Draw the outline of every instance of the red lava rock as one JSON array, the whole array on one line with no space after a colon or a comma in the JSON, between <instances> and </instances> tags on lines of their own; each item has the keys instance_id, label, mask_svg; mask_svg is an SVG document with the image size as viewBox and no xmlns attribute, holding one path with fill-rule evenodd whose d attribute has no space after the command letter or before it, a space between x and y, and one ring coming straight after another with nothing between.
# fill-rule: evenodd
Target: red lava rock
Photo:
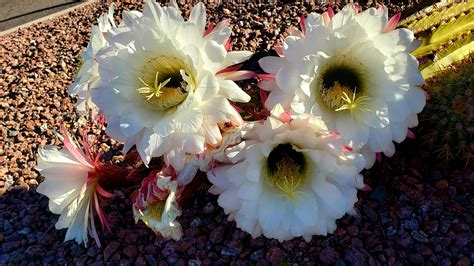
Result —
<instances>
[{"instance_id":1,"label":"red lava rock","mask_svg":"<svg viewBox=\"0 0 474 266\"><path fill-rule=\"evenodd\" d=\"M123 253L128 256L128 257L133 258L137 256L137 249L136 245L130 245L123 249Z\"/></svg>"},{"instance_id":2,"label":"red lava rock","mask_svg":"<svg viewBox=\"0 0 474 266\"><path fill-rule=\"evenodd\" d=\"M111 241L104 250L103 253L104 259L107 260L117 251L121 244L117 241Z\"/></svg>"},{"instance_id":3,"label":"red lava rock","mask_svg":"<svg viewBox=\"0 0 474 266\"><path fill-rule=\"evenodd\" d=\"M339 257L339 255L337 251L331 247L325 247L321 252L319 256L320 260L324 263L328 264L332 264L336 262L336 261Z\"/></svg>"},{"instance_id":4,"label":"red lava rock","mask_svg":"<svg viewBox=\"0 0 474 266\"><path fill-rule=\"evenodd\" d=\"M180 241L176 243L176 247L175 247L177 251L185 253L183 252L186 252L191 246L191 244L187 242L181 241Z\"/></svg>"},{"instance_id":5,"label":"red lava rock","mask_svg":"<svg viewBox=\"0 0 474 266\"><path fill-rule=\"evenodd\" d=\"M359 234L359 230L357 226L355 225L350 225L349 227L348 225L347 231L349 235L353 236L357 236Z\"/></svg>"},{"instance_id":6,"label":"red lava rock","mask_svg":"<svg viewBox=\"0 0 474 266\"><path fill-rule=\"evenodd\" d=\"M217 243L221 243L223 241L224 235L224 228L220 226L220 227L215 228L211 233L209 239L212 243L216 244Z\"/></svg>"},{"instance_id":7,"label":"red lava rock","mask_svg":"<svg viewBox=\"0 0 474 266\"><path fill-rule=\"evenodd\" d=\"M271 264L276 265L280 265L280 264L284 258L284 254L282 250L280 248L276 247L271 247L266 253L266 260L268 260Z\"/></svg>"},{"instance_id":8,"label":"red lava rock","mask_svg":"<svg viewBox=\"0 0 474 266\"><path fill-rule=\"evenodd\" d=\"M448 180L439 180L441 181L437 181L435 187L436 185L436 188L443 190L448 189L449 185L447 181Z\"/></svg>"}]
</instances>

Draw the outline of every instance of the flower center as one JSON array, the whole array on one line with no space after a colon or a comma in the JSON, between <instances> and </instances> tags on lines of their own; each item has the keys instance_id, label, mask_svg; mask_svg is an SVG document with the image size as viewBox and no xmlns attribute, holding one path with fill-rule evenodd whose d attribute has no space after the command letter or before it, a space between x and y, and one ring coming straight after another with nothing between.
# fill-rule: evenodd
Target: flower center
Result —
<instances>
[{"instance_id":1,"label":"flower center","mask_svg":"<svg viewBox=\"0 0 474 266\"><path fill-rule=\"evenodd\" d=\"M146 211L146 216L148 223L150 219L154 220L161 221L163 212L165 207L165 202L163 201L157 201L147 206Z\"/></svg>"},{"instance_id":2,"label":"flower center","mask_svg":"<svg viewBox=\"0 0 474 266\"><path fill-rule=\"evenodd\" d=\"M366 84L367 80L365 68L358 61L343 55L334 58L322 69L317 86L317 100L329 109L337 112L349 110L353 118L359 119L361 112L369 112L371 99L366 96Z\"/></svg>"},{"instance_id":3,"label":"flower center","mask_svg":"<svg viewBox=\"0 0 474 266\"><path fill-rule=\"evenodd\" d=\"M306 182L306 161L303 153L296 151L291 144L280 144L271 151L267 159L267 168L266 181L269 186L279 192L291 199L295 197L300 189Z\"/></svg>"},{"instance_id":4,"label":"flower center","mask_svg":"<svg viewBox=\"0 0 474 266\"><path fill-rule=\"evenodd\" d=\"M191 78L184 62L174 57L160 56L149 60L143 68L140 76L139 77L139 83L137 91L141 94L146 102L153 108L160 111L165 111L178 105L184 101L189 93L188 88L188 84Z\"/></svg>"}]
</instances>

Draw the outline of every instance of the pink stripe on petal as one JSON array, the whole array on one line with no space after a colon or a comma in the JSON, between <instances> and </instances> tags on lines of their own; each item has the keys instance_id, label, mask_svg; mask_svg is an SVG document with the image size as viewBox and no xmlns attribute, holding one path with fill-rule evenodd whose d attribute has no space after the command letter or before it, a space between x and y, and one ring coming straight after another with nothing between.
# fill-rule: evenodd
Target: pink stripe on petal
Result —
<instances>
[{"instance_id":1,"label":"pink stripe on petal","mask_svg":"<svg viewBox=\"0 0 474 266\"><path fill-rule=\"evenodd\" d=\"M207 36L210 32L211 33L214 27L212 23L210 21L207 26L207 28L203 34L203 37Z\"/></svg>"},{"instance_id":2,"label":"pink stripe on petal","mask_svg":"<svg viewBox=\"0 0 474 266\"><path fill-rule=\"evenodd\" d=\"M335 15L333 10L332 7L329 7L327 11L329 16L330 19L331 17L331 20L334 16Z\"/></svg>"},{"instance_id":3,"label":"pink stripe on petal","mask_svg":"<svg viewBox=\"0 0 474 266\"><path fill-rule=\"evenodd\" d=\"M391 18L388 22L385 27L384 32L385 33L389 32L395 29L396 29L397 26L400 18L401 16L401 12L399 12Z\"/></svg>"},{"instance_id":4,"label":"pink stripe on petal","mask_svg":"<svg viewBox=\"0 0 474 266\"><path fill-rule=\"evenodd\" d=\"M106 191L98 184L97 183L96 188L97 192L100 196L108 198L110 198L114 197L114 194L110 193Z\"/></svg>"},{"instance_id":5,"label":"pink stripe on petal","mask_svg":"<svg viewBox=\"0 0 474 266\"><path fill-rule=\"evenodd\" d=\"M359 3L356 2L354 5L354 7L356 11L356 13L359 13L361 10L361 5L360 7Z\"/></svg>"},{"instance_id":6,"label":"pink stripe on petal","mask_svg":"<svg viewBox=\"0 0 474 266\"><path fill-rule=\"evenodd\" d=\"M415 134L409 129L407 129L407 138L414 139L415 139Z\"/></svg>"},{"instance_id":7,"label":"pink stripe on petal","mask_svg":"<svg viewBox=\"0 0 474 266\"><path fill-rule=\"evenodd\" d=\"M231 49L231 38L229 38L226 43L225 46L226 51L229 52Z\"/></svg>"},{"instance_id":8,"label":"pink stripe on petal","mask_svg":"<svg viewBox=\"0 0 474 266\"><path fill-rule=\"evenodd\" d=\"M279 117L280 121L285 122L283 123L288 123L292 120L291 115L289 112L286 111L282 113Z\"/></svg>"},{"instance_id":9,"label":"pink stripe on petal","mask_svg":"<svg viewBox=\"0 0 474 266\"><path fill-rule=\"evenodd\" d=\"M89 210L90 216L91 226L91 235L94 239L98 247L101 247L101 245L99 237L97 233L96 227L95 224L95 220L93 214L93 210L91 207Z\"/></svg>"},{"instance_id":10,"label":"pink stripe on petal","mask_svg":"<svg viewBox=\"0 0 474 266\"><path fill-rule=\"evenodd\" d=\"M275 46L273 47L275 51L280 57L284 57L284 53L283 48L281 45L282 44L275 44L277 45L273 45Z\"/></svg>"},{"instance_id":11,"label":"pink stripe on petal","mask_svg":"<svg viewBox=\"0 0 474 266\"><path fill-rule=\"evenodd\" d=\"M261 79L264 80L272 80L276 78L274 74L257 74L257 76L256 77Z\"/></svg>"},{"instance_id":12,"label":"pink stripe on petal","mask_svg":"<svg viewBox=\"0 0 474 266\"><path fill-rule=\"evenodd\" d=\"M331 18L328 13L329 12L325 12L322 14L324 22L324 26L326 26L326 28L329 24L331 20Z\"/></svg>"},{"instance_id":13,"label":"pink stripe on petal","mask_svg":"<svg viewBox=\"0 0 474 266\"><path fill-rule=\"evenodd\" d=\"M105 116L103 115L98 115L95 120L97 126L98 125L103 126L105 123Z\"/></svg>"},{"instance_id":14,"label":"pink stripe on petal","mask_svg":"<svg viewBox=\"0 0 474 266\"><path fill-rule=\"evenodd\" d=\"M300 23L301 31L304 35L305 33L305 17L302 15L300 19Z\"/></svg>"},{"instance_id":15,"label":"pink stripe on petal","mask_svg":"<svg viewBox=\"0 0 474 266\"><path fill-rule=\"evenodd\" d=\"M353 150L351 147L347 146L343 146L343 148L342 149L347 152L352 152Z\"/></svg>"},{"instance_id":16,"label":"pink stripe on petal","mask_svg":"<svg viewBox=\"0 0 474 266\"><path fill-rule=\"evenodd\" d=\"M382 156L380 152L376 153L376 160L379 162L381 162L382 158Z\"/></svg>"},{"instance_id":17,"label":"pink stripe on petal","mask_svg":"<svg viewBox=\"0 0 474 266\"><path fill-rule=\"evenodd\" d=\"M98 152L95 158L94 157L94 161L95 163L99 162L99 161L103 154L103 152L99 152L99 154Z\"/></svg>"},{"instance_id":18,"label":"pink stripe on petal","mask_svg":"<svg viewBox=\"0 0 474 266\"><path fill-rule=\"evenodd\" d=\"M93 167L90 162L86 159L84 152L75 144L63 125L61 125L61 131L63 135L63 140L65 148L73 155L73 157L83 165L87 167L93 168Z\"/></svg>"},{"instance_id":19,"label":"pink stripe on petal","mask_svg":"<svg viewBox=\"0 0 474 266\"><path fill-rule=\"evenodd\" d=\"M223 77L227 79L235 81L248 79L256 77L258 75L254 72L252 71L248 71L244 70L246 71L241 71L227 72L219 74L220 77Z\"/></svg>"},{"instance_id":20,"label":"pink stripe on petal","mask_svg":"<svg viewBox=\"0 0 474 266\"><path fill-rule=\"evenodd\" d=\"M218 75L222 73L231 72L236 71L241 68L243 64L239 64L237 65L231 66L221 70L216 73L216 75Z\"/></svg>"},{"instance_id":21,"label":"pink stripe on petal","mask_svg":"<svg viewBox=\"0 0 474 266\"><path fill-rule=\"evenodd\" d=\"M108 222L106 217L103 212L100 208L100 207L97 196L94 192L94 201L95 209L100 221L102 226L107 230L110 231L110 227L109 222Z\"/></svg>"},{"instance_id":22,"label":"pink stripe on petal","mask_svg":"<svg viewBox=\"0 0 474 266\"><path fill-rule=\"evenodd\" d=\"M231 22L231 19L229 18L227 19L225 19L218 23L218 25L223 26L229 26Z\"/></svg>"},{"instance_id":23,"label":"pink stripe on petal","mask_svg":"<svg viewBox=\"0 0 474 266\"><path fill-rule=\"evenodd\" d=\"M265 92L264 90L260 89L259 92L260 97L262 105L264 106L266 101L268 97Z\"/></svg>"}]
</instances>

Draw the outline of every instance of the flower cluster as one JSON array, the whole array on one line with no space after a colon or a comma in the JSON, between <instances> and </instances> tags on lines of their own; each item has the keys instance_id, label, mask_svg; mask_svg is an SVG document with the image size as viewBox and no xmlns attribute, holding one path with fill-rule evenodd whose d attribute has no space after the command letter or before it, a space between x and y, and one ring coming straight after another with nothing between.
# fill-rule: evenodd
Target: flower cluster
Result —
<instances>
[{"instance_id":1,"label":"flower cluster","mask_svg":"<svg viewBox=\"0 0 474 266\"><path fill-rule=\"evenodd\" d=\"M69 93L78 96L77 112L95 117L99 115L106 121L106 132L111 138L124 143L123 152L137 154L143 163L125 169L104 163L98 146L89 145L88 136L83 139L84 152L63 129L64 148L59 151L52 147L40 149L37 169L46 178L37 191L49 197L51 211L61 215L55 228L68 228L66 239L86 243L89 234L100 244L94 220L96 215L104 228L111 229L100 202L114 195L105 191L102 184L123 178L130 182L141 182L132 197L134 217L165 238L180 239L183 233L179 220L182 203L202 181L194 178L204 172L212 185L209 192L219 195L218 203L238 227L255 237L262 235L282 241L301 236L309 242L313 235L325 235L336 230L336 220L354 212L358 189L365 188L361 171L372 166L380 152L390 157L396 151L393 141L400 142L413 135L409 129L417 125L417 115L425 106L425 94L418 86L424 82L415 59L410 53L419 45L409 30L396 28L400 14L389 20L386 7L372 8L361 12L357 6L350 4L336 14L330 9L321 15L313 13L301 18L301 30L291 28L287 37L274 47L278 55L261 58L259 64L266 74L257 74L248 70L240 70L243 62L253 55L249 51L231 51L231 35L230 20L225 20L214 25L207 24L204 3L196 4L185 21L173 0L166 7L152 1L146 2L143 13L136 11L122 12L122 24L116 26L113 7L99 19L83 57L84 63ZM264 108L259 114L260 120L244 122L234 102L245 103L253 99L233 81L259 77Z\"/></svg>"}]
</instances>

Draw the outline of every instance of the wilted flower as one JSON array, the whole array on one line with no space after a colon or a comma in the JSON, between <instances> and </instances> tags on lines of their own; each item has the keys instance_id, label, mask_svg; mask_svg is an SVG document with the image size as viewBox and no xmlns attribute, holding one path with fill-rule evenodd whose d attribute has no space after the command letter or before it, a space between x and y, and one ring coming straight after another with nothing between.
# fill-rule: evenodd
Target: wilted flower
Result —
<instances>
[{"instance_id":1,"label":"wilted flower","mask_svg":"<svg viewBox=\"0 0 474 266\"><path fill-rule=\"evenodd\" d=\"M175 219L181 215L181 211L176 201L180 193L178 186L178 182L176 174L170 166L160 171L154 171L143 180L137 195L134 197L133 211L136 222L141 220L156 233L161 235L165 238L171 238L178 241L182 236L181 224Z\"/></svg>"},{"instance_id":2,"label":"wilted flower","mask_svg":"<svg viewBox=\"0 0 474 266\"><path fill-rule=\"evenodd\" d=\"M340 12L334 15L331 10L321 15L313 13L301 21L302 31L295 30L275 49L281 57L265 57L259 61L262 68L267 72L273 75L274 79L260 81L259 87L271 91L266 104L269 109L279 103L295 114L307 113L321 116L330 130L338 131L348 141L350 148L359 149L364 146L362 151L367 157L367 167L371 166L375 159L375 153L382 152L389 156L393 155L395 149L393 141L400 142L407 136L408 128L418 125L417 115L423 108L425 104L424 92L418 88L424 81L418 69L418 61L410 54L418 45L412 32L406 29L395 29L399 18L399 14L389 21L387 8L371 8L359 14L353 5L349 4Z\"/></svg>"},{"instance_id":3,"label":"wilted flower","mask_svg":"<svg viewBox=\"0 0 474 266\"><path fill-rule=\"evenodd\" d=\"M63 134L64 148L58 151L55 147L49 146L44 149L39 149L39 156L36 168L46 179L37 187L37 192L46 195L49 199L49 209L56 214L60 214L59 220L56 224L56 229L68 228L65 239L65 241L75 239L77 243L83 243L87 246L88 235L92 236L95 240L99 247L100 243L94 221L94 212L98 216L103 227L108 229L109 227L106 217L99 205L99 197L112 197L113 195L107 192L100 186L99 181L104 175L114 175L115 171L114 167L109 167L99 162L100 154L93 147L88 145L87 141L84 141L84 148L85 152L75 144L70 135L63 129Z\"/></svg>"},{"instance_id":4,"label":"wilted flower","mask_svg":"<svg viewBox=\"0 0 474 266\"><path fill-rule=\"evenodd\" d=\"M206 32L206 15L204 5L199 2L191 11L188 22L184 20L175 2L165 7L150 1L145 4L143 15L131 22L130 31L110 32L109 45L100 52L99 60L100 83L93 91L93 100L105 114L108 124L107 133L114 138L125 142L124 151L135 145L143 161L148 164L152 157L163 156L167 165L172 165L177 171L181 171L185 165L187 154L196 155L202 153L206 145L217 146L221 141L221 134L217 124L232 121L237 124L242 124L241 117L228 101L247 102L251 98L232 81L252 77L253 73L246 71L236 71L239 67L234 65L248 59L250 52L228 52L231 30L228 26L228 21L221 22L214 27L208 27Z\"/></svg>"},{"instance_id":5,"label":"wilted flower","mask_svg":"<svg viewBox=\"0 0 474 266\"><path fill-rule=\"evenodd\" d=\"M256 122L254 126L254 136L246 138L244 142L228 149L226 153L229 159L234 164L218 166L208 172L208 178L213 184L209 192L219 194L218 203L229 216L229 220L235 220L238 227L256 237L262 235L282 241L301 236L308 241L315 235L325 235L334 231L336 227L335 221L351 210L357 200L357 188L364 187L362 176L359 174L365 163L362 155L350 152L348 147L343 147L343 140L336 134L328 132L324 122L319 118L308 115L290 116L289 112L284 112L280 105L276 105L271 114L263 124Z\"/></svg>"}]
</instances>

